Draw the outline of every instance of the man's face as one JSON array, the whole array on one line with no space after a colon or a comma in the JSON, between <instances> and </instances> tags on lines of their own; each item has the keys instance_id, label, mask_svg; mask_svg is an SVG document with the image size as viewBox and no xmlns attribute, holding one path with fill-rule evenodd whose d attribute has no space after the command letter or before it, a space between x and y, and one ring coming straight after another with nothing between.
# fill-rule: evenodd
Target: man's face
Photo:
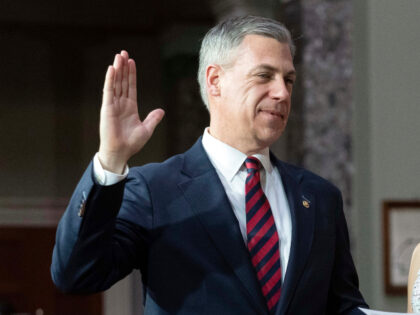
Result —
<instances>
[{"instance_id":1,"label":"man's face","mask_svg":"<svg viewBox=\"0 0 420 315\"><path fill-rule=\"evenodd\" d=\"M210 133L220 140L236 148L246 154L252 154L269 146L280 137L286 126L290 111L292 90L296 75L289 46L285 43L281 43L274 39L258 35L247 35L241 44L235 51L235 57L230 65L221 67L218 79L220 95L210 105Z\"/></svg>"}]
</instances>

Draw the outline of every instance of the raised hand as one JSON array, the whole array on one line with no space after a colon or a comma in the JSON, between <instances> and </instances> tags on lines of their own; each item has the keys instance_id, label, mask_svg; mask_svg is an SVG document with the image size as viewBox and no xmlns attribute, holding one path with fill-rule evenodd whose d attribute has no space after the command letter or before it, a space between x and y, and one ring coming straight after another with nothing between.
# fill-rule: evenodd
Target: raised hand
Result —
<instances>
[{"instance_id":1,"label":"raised hand","mask_svg":"<svg viewBox=\"0 0 420 315\"><path fill-rule=\"evenodd\" d=\"M164 116L164 111L161 109L156 109L149 113L145 119L141 121L138 113L136 79L136 68L134 60L130 59L126 51L122 51L121 54L116 55L112 66L109 66L106 75L103 92L103 98L100 117L100 138L99 159L104 169L108 170L115 173L122 173L123 170L129 158L142 149L150 138L156 126Z\"/></svg>"}]
</instances>

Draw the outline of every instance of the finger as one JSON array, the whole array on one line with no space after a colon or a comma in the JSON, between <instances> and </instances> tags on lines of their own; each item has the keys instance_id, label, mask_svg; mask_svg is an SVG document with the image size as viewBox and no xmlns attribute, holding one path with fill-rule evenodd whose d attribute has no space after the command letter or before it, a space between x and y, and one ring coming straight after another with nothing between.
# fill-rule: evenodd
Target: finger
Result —
<instances>
[{"instance_id":1,"label":"finger","mask_svg":"<svg viewBox=\"0 0 420 315\"><path fill-rule=\"evenodd\" d=\"M128 97L128 75L129 71L128 62L128 54L127 52L123 50L121 53L123 66L122 77L122 94L124 97Z\"/></svg>"},{"instance_id":2,"label":"finger","mask_svg":"<svg viewBox=\"0 0 420 315\"><path fill-rule=\"evenodd\" d=\"M129 55L127 51L123 50L122 50L120 54L125 58L126 58L127 61L129 59Z\"/></svg>"},{"instance_id":3,"label":"finger","mask_svg":"<svg viewBox=\"0 0 420 315\"><path fill-rule=\"evenodd\" d=\"M118 97L121 95L122 85L122 59L121 55L117 54L114 60L114 67L116 72L115 75L114 86L115 96Z\"/></svg>"},{"instance_id":4,"label":"finger","mask_svg":"<svg viewBox=\"0 0 420 315\"><path fill-rule=\"evenodd\" d=\"M114 86L115 70L113 66L109 66L106 73L103 91L103 104L111 104L113 99L114 93Z\"/></svg>"},{"instance_id":5,"label":"finger","mask_svg":"<svg viewBox=\"0 0 420 315\"><path fill-rule=\"evenodd\" d=\"M135 63L133 59L129 59L128 62L129 73L128 76L128 97L134 101L137 101L137 89L136 84L137 86L136 80L137 82L136 75L136 67Z\"/></svg>"},{"instance_id":6,"label":"finger","mask_svg":"<svg viewBox=\"0 0 420 315\"><path fill-rule=\"evenodd\" d=\"M147 115L148 116L144 119L143 124L151 135L153 132L158 123L161 121L165 113L162 109L155 109Z\"/></svg>"}]
</instances>

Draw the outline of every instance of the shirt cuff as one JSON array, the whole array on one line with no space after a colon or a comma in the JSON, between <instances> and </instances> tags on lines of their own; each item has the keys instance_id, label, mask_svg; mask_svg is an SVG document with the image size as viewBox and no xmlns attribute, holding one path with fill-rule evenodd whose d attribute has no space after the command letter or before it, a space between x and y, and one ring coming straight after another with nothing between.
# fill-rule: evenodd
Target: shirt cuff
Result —
<instances>
[{"instance_id":1,"label":"shirt cuff","mask_svg":"<svg viewBox=\"0 0 420 315\"><path fill-rule=\"evenodd\" d=\"M124 169L123 174L119 174L107 171L108 170L103 169L98 157L98 153L96 153L93 160L93 174L95 179L98 184L105 186L109 186L117 183L123 180L127 177L129 170L129 168L127 164Z\"/></svg>"}]
</instances>

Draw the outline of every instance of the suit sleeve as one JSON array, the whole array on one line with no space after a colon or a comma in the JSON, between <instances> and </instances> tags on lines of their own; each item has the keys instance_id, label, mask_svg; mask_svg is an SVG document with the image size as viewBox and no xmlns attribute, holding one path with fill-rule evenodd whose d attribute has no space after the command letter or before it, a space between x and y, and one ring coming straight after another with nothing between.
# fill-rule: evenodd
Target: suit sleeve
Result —
<instances>
[{"instance_id":1,"label":"suit sleeve","mask_svg":"<svg viewBox=\"0 0 420 315\"><path fill-rule=\"evenodd\" d=\"M147 249L151 234L153 217L150 196L147 185L142 176L136 171L131 172L126 180L110 186L101 186L94 182L91 163L82 177L58 226L53 254L51 269L52 278L57 287L65 292L80 293L93 293L108 289L108 288L131 272L133 268L143 268L147 259Z\"/></svg>"},{"instance_id":2,"label":"suit sleeve","mask_svg":"<svg viewBox=\"0 0 420 315\"><path fill-rule=\"evenodd\" d=\"M368 308L358 288L359 283L357 274L350 251L350 247L348 231L343 209L343 203L341 193L338 191L338 196L337 209L335 219L335 233L336 237L335 248L335 257L334 266L332 274L328 299L328 314L366 314L359 310L359 307Z\"/></svg>"}]
</instances>

